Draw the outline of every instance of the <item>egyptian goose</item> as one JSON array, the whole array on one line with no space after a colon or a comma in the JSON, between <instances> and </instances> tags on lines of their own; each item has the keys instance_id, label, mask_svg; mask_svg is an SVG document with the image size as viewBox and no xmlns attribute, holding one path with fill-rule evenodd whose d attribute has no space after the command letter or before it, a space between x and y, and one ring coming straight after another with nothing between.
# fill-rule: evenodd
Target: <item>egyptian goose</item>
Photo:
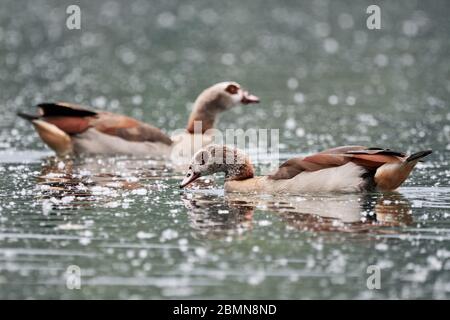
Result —
<instances>
[{"instance_id":1,"label":"egyptian goose","mask_svg":"<svg viewBox=\"0 0 450 320\"><path fill-rule=\"evenodd\" d=\"M212 142L211 135L206 134L208 130L212 129L218 114L240 104L258 103L259 99L241 88L237 82L222 82L214 85L202 92L196 100L185 133L177 135L173 140L159 129L155 127L126 116L103 111L95 111L70 103L43 103L38 105L39 115L17 114L21 117L31 121L43 141L60 156L71 154L122 154L148 156L168 157L172 154L179 154L180 150L174 150L181 145L185 148L188 141L195 136L200 137L200 142L195 143L197 150ZM191 152L189 159L195 154ZM205 139L201 138L205 134Z\"/></svg>"},{"instance_id":2,"label":"egyptian goose","mask_svg":"<svg viewBox=\"0 0 450 320\"><path fill-rule=\"evenodd\" d=\"M381 148L368 148L361 146L344 146L326 150L309 156L293 158L282 164L273 175L256 177L250 160L241 150L221 145L210 145L197 152L192 160L188 171L180 187L185 187L200 177L218 172L225 172L225 191L232 192L249 192L273 194L278 193L288 193L292 194L314 192L357 192L374 190L383 191L395 190L405 181L419 160L430 154L431 150L421 151L408 156L403 153Z\"/></svg>"}]
</instances>

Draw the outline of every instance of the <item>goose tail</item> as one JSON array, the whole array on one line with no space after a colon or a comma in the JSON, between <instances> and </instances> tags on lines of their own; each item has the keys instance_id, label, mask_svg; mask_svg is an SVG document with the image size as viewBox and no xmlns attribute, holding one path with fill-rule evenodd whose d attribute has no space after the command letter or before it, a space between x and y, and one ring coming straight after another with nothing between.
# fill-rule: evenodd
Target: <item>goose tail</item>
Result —
<instances>
[{"instance_id":1,"label":"goose tail","mask_svg":"<svg viewBox=\"0 0 450 320\"><path fill-rule=\"evenodd\" d=\"M374 176L376 185L378 190L385 191L391 191L397 189L408 177L418 162L425 157L432 153L432 150L424 150L412 154L407 158L403 161L398 163L387 163L378 168Z\"/></svg>"}]
</instances>

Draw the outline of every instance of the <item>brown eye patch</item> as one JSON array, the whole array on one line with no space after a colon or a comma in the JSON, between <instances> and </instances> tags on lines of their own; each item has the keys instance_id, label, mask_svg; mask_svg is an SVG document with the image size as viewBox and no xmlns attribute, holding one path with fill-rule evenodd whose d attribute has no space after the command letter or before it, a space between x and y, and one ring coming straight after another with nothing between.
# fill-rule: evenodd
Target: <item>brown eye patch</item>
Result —
<instances>
[{"instance_id":1,"label":"brown eye patch","mask_svg":"<svg viewBox=\"0 0 450 320\"><path fill-rule=\"evenodd\" d=\"M227 92L231 94L236 94L238 92L239 88L239 87L233 84L229 84L225 90Z\"/></svg>"}]
</instances>

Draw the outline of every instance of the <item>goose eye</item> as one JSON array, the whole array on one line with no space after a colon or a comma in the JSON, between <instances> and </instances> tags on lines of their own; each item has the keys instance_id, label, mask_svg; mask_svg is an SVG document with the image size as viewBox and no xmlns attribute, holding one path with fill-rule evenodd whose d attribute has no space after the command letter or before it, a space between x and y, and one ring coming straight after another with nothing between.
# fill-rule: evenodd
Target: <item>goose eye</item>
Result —
<instances>
[{"instance_id":1,"label":"goose eye","mask_svg":"<svg viewBox=\"0 0 450 320\"><path fill-rule=\"evenodd\" d=\"M239 89L236 85L232 84L230 84L230 86L229 84L225 90L227 92L233 95L237 93Z\"/></svg>"}]
</instances>

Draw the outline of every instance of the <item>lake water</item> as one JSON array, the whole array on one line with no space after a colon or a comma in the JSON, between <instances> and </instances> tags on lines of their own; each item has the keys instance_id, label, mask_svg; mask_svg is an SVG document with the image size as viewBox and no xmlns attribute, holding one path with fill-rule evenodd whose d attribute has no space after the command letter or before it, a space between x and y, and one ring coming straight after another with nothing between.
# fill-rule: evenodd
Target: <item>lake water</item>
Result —
<instances>
[{"instance_id":1,"label":"lake water","mask_svg":"<svg viewBox=\"0 0 450 320\"><path fill-rule=\"evenodd\" d=\"M375 298L450 298L450 79L449 3L445 1L381 1L382 30L367 30L365 10L371 1L278 1L273 3L228 1L224 3L169 1L154 3L138 0L122 3L118 1L78 1L82 12L81 30L68 30L65 25L67 1L3 0L0 5L0 226L0 298L134 298L139 299L172 298L350 299ZM224 194L221 175L185 191L177 187L183 175L166 163L151 159L109 158L55 159L28 123L15 117L17 110L32 112L34 104L44 101L71 101L132 116L170 131L184 127L193 100L202 89L222 80L236 80L261 98L261 104L235 108L222 116L217 128L257 128L280 129L280 160L339 145L358 144L387 147L410 152L432 148L435 152L418 166L406 183L394 194L307 194L295 196L256 196ZM81 269L81 290L68 289L66 270L73 265ZM380 289L371 290L366 286L372 265L381 272Z\"/></svg>"}]
</instances>

